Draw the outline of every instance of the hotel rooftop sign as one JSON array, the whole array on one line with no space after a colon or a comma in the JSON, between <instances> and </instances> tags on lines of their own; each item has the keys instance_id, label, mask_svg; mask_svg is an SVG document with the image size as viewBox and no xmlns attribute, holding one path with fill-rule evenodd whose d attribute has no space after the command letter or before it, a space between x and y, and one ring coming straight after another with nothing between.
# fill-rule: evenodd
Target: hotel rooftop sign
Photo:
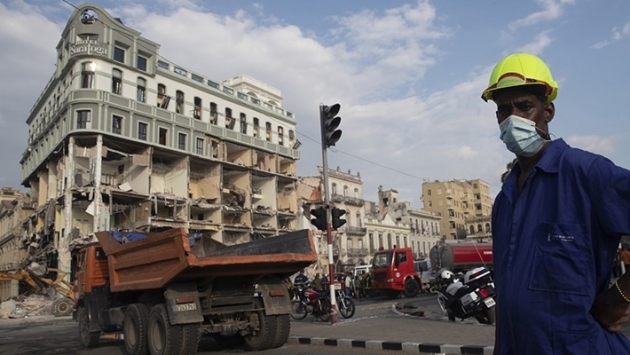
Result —
<instances>
[{"instance_id":1,"label":"hotel rooftop sign","mask_svg":"<svg viewBox=\"0 0 630 355\"><path fill-rule=\"evenodd\" d=\"M107 57L108 55L108 49L106 45L101 44L95 40L77 40L74 44L70 44L69 49L70 56L81 55L95 55Z\"/></svg>"}]
</instances>

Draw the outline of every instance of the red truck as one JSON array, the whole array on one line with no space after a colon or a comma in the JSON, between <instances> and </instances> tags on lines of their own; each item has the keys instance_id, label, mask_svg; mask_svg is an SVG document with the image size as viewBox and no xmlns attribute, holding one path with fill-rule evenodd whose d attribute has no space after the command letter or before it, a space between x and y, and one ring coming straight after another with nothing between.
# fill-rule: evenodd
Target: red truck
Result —
<instances>
[{"instance_id":1,"label":"red truck","mask_svg":"<svg viewBox=\"0 0 630 355\"><path fill-rule=\"evenodd\" d=\"M465 271L475 267L483 266L491 270L493 264L492 243L464 242L447 242L443 240L432 247L429 254L432 268L436 271L443 268L446 268L454 272Z\"/></svg>"},{"instance_id":2,"label":"red truck","mask_svg":"<svg viewBox=\"0 0 630 355\"><path fill-rule=\"evenodd\" d=\"M318 260L310 230L297 231L274 237L237 245L227 246L205 236L193 240L184 228L149 234L132 241L126 237L121 240L109 232L96 232L97 242L82 247L73 253L73 276L75 296L75 311L73 316L79 325L80 342L85 347L93 347L98 344L101 333L122 331L124 338L124 353L132 355L196 354L201 334L213 335L218 342L241 336L247 348L256 351L279 347L286 343L290 329L291 298L283 279Z\"/></svg>"},{"instance_id":3,"label":"red truck","mask_svg":"<svg viewBox=\"0 0 630 355\"><path fill-rule=\"evenodd\" d=\"M414 260L412 248L394 248L376 252L373 258L372 265L370 273L373 291L385 293L389 298L396 298L401 292L407 297L414 297L420 292L422 284L420 274L419 266Z\"/></svg>"}]
</instances>

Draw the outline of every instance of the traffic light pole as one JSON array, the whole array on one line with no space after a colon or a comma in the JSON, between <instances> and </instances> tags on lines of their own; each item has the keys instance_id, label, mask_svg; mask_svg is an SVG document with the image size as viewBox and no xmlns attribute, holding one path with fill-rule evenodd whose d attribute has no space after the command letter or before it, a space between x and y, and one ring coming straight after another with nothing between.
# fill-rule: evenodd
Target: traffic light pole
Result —
<instances>
[{"instance_id":1,"label":"traffic light pole","mask_svg":"<svg viewBox=\"0 0 630 355\"><path fill-rule=\"evenodd\" d=\"M325 142L325 130L323 126L324 122L324 117L323 116L319 118L321 123L322 142L323 181L324 189L324 204L326 211L326 231L327 237L329 276L329 288L331 303L331 311L330 318L331 324L335 324L337 321L337 307L335 290L334 285L336 281L334 270L333 248L332 229L331 223L332 219L331 210L329 202L328 166L327 157L327 148ZM320 107L320 117L322 114L322 107Z\"/></svg>"}]
</instances>

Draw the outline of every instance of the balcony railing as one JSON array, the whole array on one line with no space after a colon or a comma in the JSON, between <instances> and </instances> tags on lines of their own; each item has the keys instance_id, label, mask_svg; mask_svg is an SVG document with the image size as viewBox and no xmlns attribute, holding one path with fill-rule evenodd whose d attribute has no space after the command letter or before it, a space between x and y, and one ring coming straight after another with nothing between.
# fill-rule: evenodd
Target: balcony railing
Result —
<instances>
[{"instance_id":1,"label":"balcony railing","mask_svg":"<svg viewBox=\"0 0 630 355\"><path fill-rule=\"evenodd\" d=\"M348 256L353 257L363 257L368 255L368 251L367 249L359 248L348 248Z\"/></svg>"},{"instance_id":2,"label":"balcony railing","mask_svg":"<svg viewBox=\"0 0 630 355\"><path fill-rule=\"evenodd\" d=\"M345 229L345 233L348 235L363 236L366 234L368 228L351 226L346 226Z\"/></svg>"},{"instance_id":3,"label":"balcony railing","mask_svg":"<svg viewBox=\"0 0 630 355\"><path fill-rule=\"evenodd\" d=\"M333 194L331 198L332 201L336 203L340 203L342 202L348 205L356 206L360 207L364 205L365 201L363 199L335 194Z\"/></svg>"}]
</instances>

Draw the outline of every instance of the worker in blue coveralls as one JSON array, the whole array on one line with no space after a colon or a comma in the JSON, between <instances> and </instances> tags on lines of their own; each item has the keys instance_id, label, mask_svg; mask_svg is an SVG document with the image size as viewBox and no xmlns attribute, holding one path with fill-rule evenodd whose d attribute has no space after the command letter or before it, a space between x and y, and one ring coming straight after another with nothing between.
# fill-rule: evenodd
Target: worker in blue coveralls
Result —
<instances>
[{"instance_id":1,"label":"worker in blue coveralls","mask_svg":"<svg viewBox=\"0 0 630 355\"><path fill-rule=\"evenodd\" d=\"M618 330L629 320L630 290L630 273L626 273L611 286L611 272L621 235L630 234L630 171L617 166L605 157L568 146L563 139L550 139L549 124L555 116L554 100L559 89L547 65L538 56L518 52L505 57L494 67L488 87L482 94L483 100L494 100L501 138L509 151L515 154L518 162L507 177L493 205L492 219L493 249L497 300L495 355L544 354L608 354L613 355L630 354L630 340Z\"/></svg>"}]
</instances>

